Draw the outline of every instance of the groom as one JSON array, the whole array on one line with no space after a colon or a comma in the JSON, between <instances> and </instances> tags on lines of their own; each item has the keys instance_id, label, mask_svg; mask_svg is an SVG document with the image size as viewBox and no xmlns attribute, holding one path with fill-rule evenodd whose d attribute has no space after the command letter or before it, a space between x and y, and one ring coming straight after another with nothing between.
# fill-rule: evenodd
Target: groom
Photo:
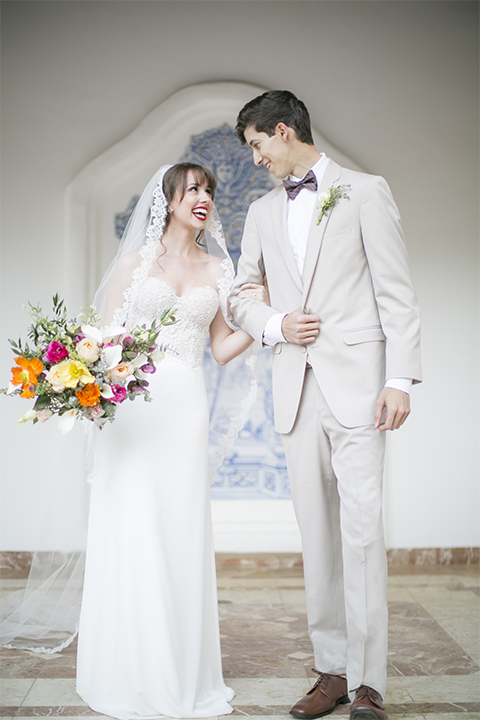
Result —
<instances>
[{"instance_id":1,"label":"groom","mask_svg":"<svg viewBox=\"0 0 480 720\"><path fill-rule=\"evenodd\" d=\"M289 711L297 718L318 718L331 712L338 703L349 703L348 691L356 691L349 715L357 720L364 716L386 720L382 701L386 688L387 622L387 574L382 515L382 479L386 430L398 429L410 413L409 393L411 384L421 381L419 346L419 315L397 208L385 179L344 169L315 149L307 107L289 91L270 91L248 102L238 114L236 132L241 142L252 147L254 164L263 165L283 183L251 205L246 220L236 283L230 300L236 321L261 344L273 348L273 392L276 430L282 435L295 510L302 537L308 622L319 678L311 690ZM236 296L242 283L262 281L266 273L272 307L251 299L240 299Z\"/></svg>"}]
</instances>

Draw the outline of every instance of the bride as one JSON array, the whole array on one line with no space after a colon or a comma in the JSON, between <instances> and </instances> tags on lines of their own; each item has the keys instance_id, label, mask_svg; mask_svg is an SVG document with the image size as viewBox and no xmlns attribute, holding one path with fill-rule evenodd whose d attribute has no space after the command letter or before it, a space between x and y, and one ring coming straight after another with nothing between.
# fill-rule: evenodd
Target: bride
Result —
<instances>
[{"instance_id":1,"label":"bride","mask_svg":"<svg viewBox=\"0 0 480 720\"><path fill-rule=\"evenodd\" d=\"M88 535L86 570L78 641L77 692L93 710L118 718L193 717L217 716L232 712L233 691L224 684L222 674L208 478L208 409L201 361L208 332L214 359L222 365L241 354L253 341L243 330L234 331L228 314L228 294L234 273L213 203L216 181L210 171L198 165L183 163L161 169L148 185L126 229L121 248L101 286L97 303L104 303L104 324L122 325L126 332L137 325L150 324L169 308L175 309L176 324L161 327L158 340L166 349L165 357L149 377L152 402L120 405L114 424L104 427L100 470L93 480ZM264 287L250 284L242 292L268 301Z\"/></svg>"}]
</instances>

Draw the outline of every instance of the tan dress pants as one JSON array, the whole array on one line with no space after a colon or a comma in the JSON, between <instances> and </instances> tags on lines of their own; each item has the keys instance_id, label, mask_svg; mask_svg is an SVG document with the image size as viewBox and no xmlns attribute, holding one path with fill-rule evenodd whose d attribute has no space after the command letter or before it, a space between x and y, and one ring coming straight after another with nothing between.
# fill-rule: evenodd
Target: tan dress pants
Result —
<instances>
[{"instance_id":1,"label":"tan dress pants","mask_svg":"<svg viewBox=\"0 0 480 720\"><path fill-rule=\"evenodd\" d=\"M374 688L384 696L386 687L387 631L387 571L382 512L382 484L385 443L385 435L371 425L351 429L340 425L330 411L311 368L307 368L302 397L296 422L291 432L282 436L295 511L302 538L308 624L315 657L315 666L319 671L347 676L350 692L363 684Z\"/></svg>"}]
</instances>

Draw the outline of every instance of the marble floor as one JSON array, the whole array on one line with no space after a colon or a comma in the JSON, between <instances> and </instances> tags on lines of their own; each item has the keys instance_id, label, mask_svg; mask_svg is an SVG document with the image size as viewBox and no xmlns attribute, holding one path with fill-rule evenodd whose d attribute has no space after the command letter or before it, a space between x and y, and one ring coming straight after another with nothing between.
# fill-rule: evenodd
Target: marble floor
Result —
<instances>
[{"instance_id":1,"label":"marble floor","mask_svg":"<svg viewBox=\"0 0 480 720\"><path fill-rule=\"evenodd\" d=\"M396 566L390 567L389 588L390 630L388 688L385 703L390 720L404 718L434 720L480 719L480 629L479 624L480 582L478 565L440 567ZM260 567L247 563L236 567L220 560L218 572L219 603L224 674L228 684L236 691L234 716L255 716L255 720L286 718L291 705L304 694L316 679L312 671L312 653L307 633L302 567L294 564L290 567ZM3 650L1 658L1 715L17 719L38 716L87 719L99 716L84 704L75 692L75 643L58 655L41 656L28 652ZM13 578L4 581L3 593L19 588L25 580ZM332 716L348 718L348 705L337 707Z\"/></svg>"}]
</instances>

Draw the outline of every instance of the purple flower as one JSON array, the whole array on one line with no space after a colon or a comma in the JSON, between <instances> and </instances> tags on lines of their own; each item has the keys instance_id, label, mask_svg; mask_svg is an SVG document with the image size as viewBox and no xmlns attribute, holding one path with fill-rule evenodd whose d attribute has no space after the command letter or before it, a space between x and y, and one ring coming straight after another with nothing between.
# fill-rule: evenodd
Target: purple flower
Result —
<instances>
[{"instance_id":1,"label":"purple flower","mask_svg":"<svg viewBox=\"0 0 480 720\"><path fill-rule=\"evenodd\" d=\"M156 368L155 365L147 363L140 367L141 371L147 374L152 374L156 372Z\"/></svg>"},{"instance_id":2,"label":"purple flower","mask_svg":"<svg viewBox=\"0 0 480 720\"><path fill-rule=\"evenodd\" d=\"M111 402L120 403L124 401L127 396L127 391L124 386L116 385L111 385L112 390L114 394L114 398L111 398Z\"/></svg>"},{"instance_id":3,"label":"purple flower","mask_svg":"<svg viewBox=\"0 0 480 720\"><path fill-rule=\"evenodd\" d=\"M130 394L137 395L143 394L145 391L143 387L134 381L133 381L128 384L128 391Z\"/></svg>"},{"instance_id":4,"label":"purple flower","mask_svg":"<svg viewBox=\"0 0 480 720\"><path fill-rule=\"evenodd\" d=\"M81 341L81 340L85 338L85 335L82 333L76 333L75 336L75 342L76 344Z\"/></svg>"},{"instance_id":5,"label":"purple flower","mask_svg":"<svg viewBox=\"0 0 480 720\"><path fill-rule=\"evenodd\" d=\"M56 363L63 359L63 358L68 357L69 353L65 346L59 342L55 341L51 341L48 346L46 350L46 356L49 362Z\"/></svg>"},{"instance_id":6,"label":"purple flower","mask_svg":"<svg viewBox=\"0 0 480 720\"><path fill-rule=\"evenodd\" d=\"M135 340L135 339L131 334L127 333L123 335L122 334L121 341L122 343L124 348L129 348L133 347Z\"/></svg>"}]
</instances>

